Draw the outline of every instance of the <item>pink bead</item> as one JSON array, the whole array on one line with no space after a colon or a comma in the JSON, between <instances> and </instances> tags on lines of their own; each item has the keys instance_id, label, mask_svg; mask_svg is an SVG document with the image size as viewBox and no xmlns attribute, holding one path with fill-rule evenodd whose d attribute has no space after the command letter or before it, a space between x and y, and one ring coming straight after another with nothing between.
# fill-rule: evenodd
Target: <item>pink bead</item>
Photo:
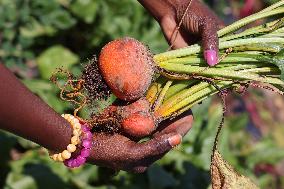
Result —
<instances>
[{"instance_id":1,"label":"pink bead","mask_svg":"<svg viewBox=\"0 0 284 189\"><path fill-rule=\"evenodd\" d=\"M87 127L84 125L82 125L81 128L83 132L86 132L87 131Z\"/></svg>"},{"instance_id":2,"label":"pink bead","mask_svg":"<svg viewBox=\"0 0 284 189\"><path fill-rule=\"evenodd\" d=\"M83 165L86 161L86 158L81 156L80 154L76 159L77 163L78 161L78 166L79 166Z\"/></svg>"},{"instance_id":3,"label":"pink bead","mask_svg":"<svg viewBox=\"0 0 284 189\"><path fill-rule=\"evenodd\" d=\"M85 125L82 125L82 130L85 132L90 131L90 130L87 124L83 124Z\"/></svg>"},{"instance_id":4,"label":"pink bead","mask_svg":"<svg viewBox=\"0 0 284 189\"><path fill-rule=\"evenodd\" d=\"M75 159L74 159L71 164L72 168L77 167L79 166L78 161Z\"/></svg>"},{"instance_id":5,"label":"pink bead","mask_svg":"<svg viewBox=\"0 0 284 189\"><path fill-rule=\"evenodd\" d=\"M73 159L69 159L68 161L67 159L67 167L71 168L75 168L73 166Z\"/></svg>"},{"instance_id":6,"label":"pink bead","mask_svg":"<svg viewBox=\"0 0 284 189\"><path fill-rule=\"evenodd\" d=\"M84 147L81 151L80 155L83 157L87 158L90 154L90 149L85 148Z\"/></svg>"},{"instance_id":7,"label":"pink bead","mask_svg":"<svg viewBox=\"0 0 284 189\"><path fill-rule=\"evenodd\" d=\"M87 131L87 133L86 131L84 135L86 139L91 140L92 138L92 133L89 131Z\"/></svg>"},{"instance_id":8,"label":"pink bead","mask_svg":"<svg viewBox=\"0 0 284 189\"><path fill-rule=\"evenodd\" d=\"M83 140L82 145L86 148L91 148L91 144L92 146L91 141L92 140Z\"/></svg>"},{"instance_id":9,"label":"pink bead","mask_svg":"<svg viewBox=\"0 0 284 189\"><path fill-rule=\"evenodd\" d=\"M62 163L64 163L64 165L68 167L68 162L70 161L66 160Z\"/></svg>"}]
</instances>

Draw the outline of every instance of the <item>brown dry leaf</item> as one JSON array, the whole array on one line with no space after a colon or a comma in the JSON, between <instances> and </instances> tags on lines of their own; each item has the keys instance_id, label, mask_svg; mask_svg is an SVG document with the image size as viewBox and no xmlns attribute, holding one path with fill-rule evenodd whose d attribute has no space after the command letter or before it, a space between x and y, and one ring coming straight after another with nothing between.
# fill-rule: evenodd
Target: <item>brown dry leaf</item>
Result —
<instances>
[{"instance_id":1,"label":"brown dry leaf","mask_svg":"<svg viewBox=\"0 0 284 189\"><path fill-rule=\"evenodd\" d=\"M211 167L211 169L212 189L259 189L250 179L242 175L238 174L230 164L223 159L220 153L216 150L214 150L214 153L212 158Z\"/></svg>"}]
</instances>

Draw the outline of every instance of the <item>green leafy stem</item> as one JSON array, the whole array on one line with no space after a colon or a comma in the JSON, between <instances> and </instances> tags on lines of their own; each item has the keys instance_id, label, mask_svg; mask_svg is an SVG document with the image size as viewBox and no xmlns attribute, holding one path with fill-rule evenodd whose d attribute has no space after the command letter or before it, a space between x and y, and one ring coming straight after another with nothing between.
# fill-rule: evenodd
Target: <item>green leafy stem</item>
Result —
<instances>
[{"instance_id":1,"label":"green leafy stem","mask_svg":"<svg viewBox=\"0 0 284 189\"><path fill-rule=\"evenodd\" d=\"M236 88L254 82L266 84L277 87L278 90L283 92L284 80L284 18L279 18L284 13L283 0L255 14L240 20L218 31L219 41L220 61L215 67L208 67L203 59L201 45L199 44L192 45L187 47L158 54L154 56L154 60L161 71L161 77L167 77L168 82L155 93L156 101L154 110L157 115L165 118L179 114L189 109L194 105L209 97L226 89ZM239 32L239 29L256 20L275 16L279 19L254 27Z\"/></svg>"}]
</instances>

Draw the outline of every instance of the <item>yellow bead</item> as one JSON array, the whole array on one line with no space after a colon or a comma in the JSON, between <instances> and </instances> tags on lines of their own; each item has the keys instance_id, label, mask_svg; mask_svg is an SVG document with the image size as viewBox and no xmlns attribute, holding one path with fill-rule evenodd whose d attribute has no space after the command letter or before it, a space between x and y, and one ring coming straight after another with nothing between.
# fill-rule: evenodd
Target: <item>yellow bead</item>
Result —
<instances>
[{"instance_id":1,"label":"yellow bead","mask_svg":"<svg viewBox=\"0 0 284 189\"><path fill-rule=\"evenodd\" d=\"M50 157L55 161L57 160L58 154L55 154Z\"/></svg>"},{"instance_id":2,"label":"yellow bead","mask_svg":"<svg viewBox=\"0 0 284 189\"><path fill-rule=\"evenodd\" d=\"M81 125L78 119L74 119L73 121L73 125L80 124Z\"/></svg>"},{"instance_id":3,"label":"yellow bead","mask_svg":"<svg viewBox=\"0 0 284 189\"><path fill-rule=\"evenodd\" d=\"M73 133L74 136L79 136L79 134L78 130L75 130L74 128Z\"/></svg>"},{"instance_id":4,"label":"yellow bead","mask_svg":"<svg viewBox=\"0 0 284 189\"><path fill-rule=\"evenodd\" d=\"M64 114L64 118L67 119L69 118L69 114Z\"/></svg>"},{"instance_id":5,"label":"yellow bead","mask_svg":"<svg viewBox=\"0 0 284 189\"><path fill-rule=\"evenodd\" d=\"M76 123L75 125L74 123L74 129L81 129L81 124L80 123Z\"/></svg>"},{"instance_id":6,"label":"yellow bead","mask_svg":"<svg viewBox=\"0 0 284 189\"><path fill-rule=\"evenodd\" d=\"M70 144L67 146L67 150L71 153L75 151L76 151L76 146L74 144Z\"/></svg>"},{"instance_id":7,"label":"yellow bead","mask_svg":"<svg viewBox=\"0 0 284 189\"><path fill-rule=\"evenodd\" d=\"M57 157L57 160L63 162L64 160L61 153L59 153Z\"/></svg>"},{"instance_id":8,"label":"yellow bead","mask_svg":"<svg viewBox=\"0 0 284 189\"><path fill-rule=\"evenodd\" d=\"M80 130L78 129L74 129L73 131L73 135L76 136L78 136L79 138L80 134Z\"/></svg>"},{"instance_id":9,"label":"yellow bead","mask_svg":"<svg viewBox=\"0 0 284 189\"><path fill-rule=\"evenodd\" d=\"M67 120L71 125L72 122L72 118L70 117L68 117Z\"/></svg>"},{"instance_id":10,"label":"yellow bead","mask_svg":"<svg viewBox=\"0 0 284 189\"><path fill-rule=\"evenodd\" d=\"M62 156L65 160L70 158L71 157L71 153L69 151L65 150L62 152Z\"/></svg>"},{"instance_id":11,"label":"yellow bead","mask_svg":"<svg viewBox=\"0 0 284 189\"><path fill-rule=\"evenodd\" d=\"M72 127L75 128L75 124L76 124L80 123L75 121L77 120L74 118L71 123Z\"/></svg>"},{"instance_id":12,"label":"yellow bead","mask_svg":"<svg viewBox=\"0 0 284 189\"><path fill-rule=\"evenodd\" d=\"M72 121L74 118L75 117L69 114L69 117Z\"/></svg>"},{"instance_id":13,"label":"yellow bead","mask_svg":"<svg viewBox=\"0 0 284 189\"><path fill-rule=\"evenodd\" d=\"M70 117L70 123L73 123L74 121L74 117Z\"/></svg>"},{"instance_id":14,"label":"yellow bead","mask_svg":"<svg viewBox=\"0 0 284 189\"><path fill-rule=\"evenodd\" d=\"M82 133L82 130L80 129L78 129L79 135L79 137Z\"/></svg>"},{"instance_id":15,"label":"yellow bead","mask_svg":"<svg viewBox=\"0 0 284 189\"><path fill-rule=\"evenodd\" d=\"M79 143L79 139L78 136L73 136L71 139L71 143L75 145L77 145Z\"/></svg>"},{"instance_id":16,"label":"yellow bead","mask_svg":"<svg viewBox=\"0 0 284 189\"><path fill-rule=\"evenodd\" d=\"M76 117L74 120L74 124L79 123L79 121Z\"/></svg>"}]
</instances>

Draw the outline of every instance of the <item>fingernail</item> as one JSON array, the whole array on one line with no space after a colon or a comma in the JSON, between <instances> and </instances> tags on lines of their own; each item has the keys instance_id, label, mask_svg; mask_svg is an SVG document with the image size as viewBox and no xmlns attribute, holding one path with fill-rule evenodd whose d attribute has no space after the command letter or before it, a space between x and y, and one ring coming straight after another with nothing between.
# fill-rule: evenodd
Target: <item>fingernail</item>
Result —
<instances>
[{"instance_id":1,"label":"fingernail","mask_svg":"<svg viewBox=\"0 0 284 189\"><path fill-rule=\"evenodd\" d=\"M172 147L176 146L180 144L182 140L182 136L179 134L172 136L169 138L168 139L169 143Z\"/></svg>"},{"instance_id":2,"label":"fingernail","mask_svg":"<svg viewBox=\"0 0 284 189\"><path fill-rule=\"evenodd\" d=\"M217 64L217 52L214 50L205 50L204 53L204 57L207 62L207 63L209 66L213 66Z\"/></svg>"}]
</instances>

